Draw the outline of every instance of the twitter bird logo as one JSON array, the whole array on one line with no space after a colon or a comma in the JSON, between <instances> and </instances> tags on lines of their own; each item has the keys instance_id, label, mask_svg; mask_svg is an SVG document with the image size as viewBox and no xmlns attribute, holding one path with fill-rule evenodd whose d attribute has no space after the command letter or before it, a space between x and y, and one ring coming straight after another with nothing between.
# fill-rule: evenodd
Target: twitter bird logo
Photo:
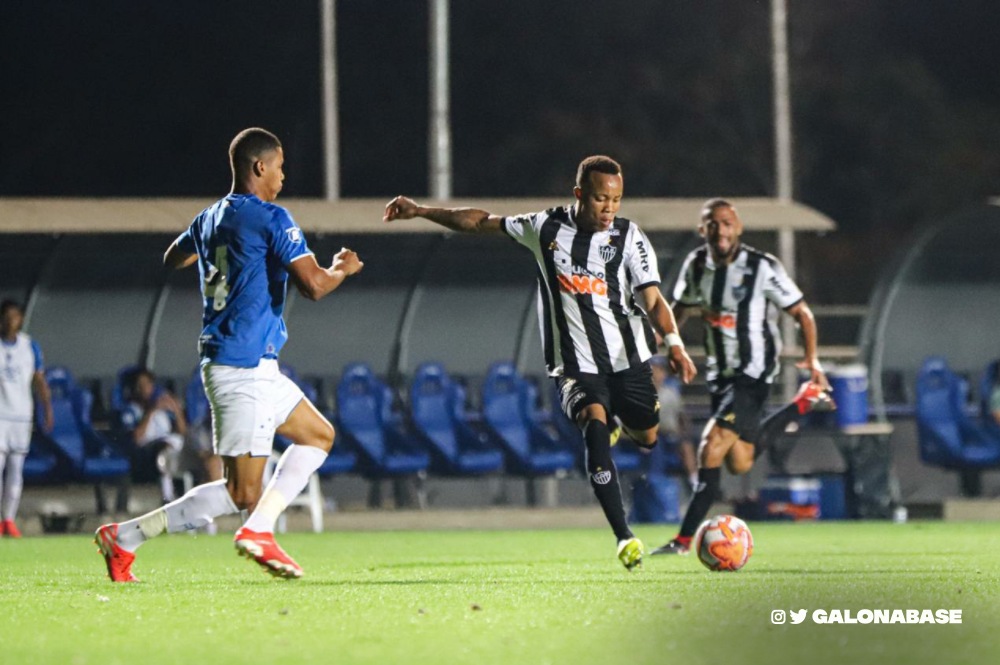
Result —
<instances>
[{"instance_id":1,"label":"twitter bird logo","mask_svg":"<svg viewBox=\"0 0 1000 665\"><path fill-rule=\"evenodd\" d=\"M790 610L789 612L789 616L793 625L802 623L805 619L807 614L807 609L802 609L797 612Z\"/></svg>"}]
</instances>

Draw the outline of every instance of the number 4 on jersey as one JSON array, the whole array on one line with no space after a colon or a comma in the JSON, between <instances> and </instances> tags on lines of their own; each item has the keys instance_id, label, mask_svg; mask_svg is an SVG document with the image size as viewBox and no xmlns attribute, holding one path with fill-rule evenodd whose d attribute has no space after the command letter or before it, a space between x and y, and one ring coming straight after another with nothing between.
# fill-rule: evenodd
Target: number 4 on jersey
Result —
<instances>
[{"instance_id":1,"label":"number 4 on jersey","mask_svg":"<svg viewBox=\"0 0 1000 665\"><path fill-rule=\"evenodd\" d=\"M229 293L228 274L228 248L224 245L216 246L215 255L215 265L209 263L205 272L204 291L206 298L212 298L214 311L220 311L225 308Z\"/></svg>"}]
</instances>

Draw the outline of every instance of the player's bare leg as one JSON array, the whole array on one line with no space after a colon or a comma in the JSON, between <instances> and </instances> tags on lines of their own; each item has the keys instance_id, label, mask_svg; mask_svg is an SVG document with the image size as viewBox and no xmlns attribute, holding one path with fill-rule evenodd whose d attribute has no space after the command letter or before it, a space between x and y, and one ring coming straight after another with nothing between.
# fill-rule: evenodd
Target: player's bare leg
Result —
<instances>
[{"instance_id":1,"label":"player's bare leg","mask_svg":"<svg viewBox=\"0 0 1000 665\"><path fill-rule=\"evenodd\" d=\"M737 440L734 444L725 458L725 463L728 471L734 475L741 475L747 473L753 468L755 457L755 446L742 440Z\"/></svg>"},{"instance_id":2,"label":"player's bare leg","mask_svg":"<svg viewBox=\"0 0 1000 665\"><path fill-rule=\"evenodd\" d=\"M718 426L713 418L707 425L699 450L699 481L687 509L678 536L652 552L653 555L666 554L688 554L691 540L701 522L703 521L718 493L721 482L721 466L737 443L748 445L740 441L737 434L732 430Z\"/></svg>"},{"instance_id":3,"label":"player's bare leg","mask_svg":"<svg viewBox=\"0 0 1000 665\"><path fill-rule=\"evenodd\" d=\"M299 578L303 573L302 568L275 542L273 533L276 520L289 504L305 487L309 478L324 461L333 444L335 433L332 425L309 400L303 398L277 432L295 442L281 456L272 479L262 493L258 491L248 520L236 534L233 543L240 554L254 560L272 575L285 578Z\"/></svg>"}]
</instances>

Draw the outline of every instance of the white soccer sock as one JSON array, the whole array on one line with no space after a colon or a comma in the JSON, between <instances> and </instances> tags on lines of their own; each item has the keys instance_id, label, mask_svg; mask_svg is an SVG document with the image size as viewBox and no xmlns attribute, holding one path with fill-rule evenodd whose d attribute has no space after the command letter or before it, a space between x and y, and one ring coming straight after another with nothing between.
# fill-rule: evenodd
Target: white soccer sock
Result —
<instances>
[{"instance_id":1,"label":"white soccer sock","mask_svg":"<svg viewBox=\"0 0 1000 665\"><path fill-rule=\"evenodd\" d=\"M12 520L16 517L23 489L23 468L26 455L19 453L8 453L5 468L3 472L4 480L2 484L2 501L3 507L2 516L3 520Z\"/></svg>"},{"instance_id":2,"label":"white soccer sock","mask_svg":"<svg viewBox=\"0 0 1000 665\"><path fill-rule=\"evenodd\" d=\"M254 511L244 525L247 529L257 532L273 532L276 520L290 502L296 498L306 486L311 475L320 467L327 456L327 452L314 446L293 444L282 455L277 465L274 475L262 495Z\"/></svg>"},{"instance_id":3,"label":"white soccer sock","mask_svg":"<svg viewBox=\"0 0 1000 665\"><path fill-rule=\"evenodd\" d=\"M179 499L135 519L119 524L118 533L118 545L128 551L134 551L144 542L165 532L176 532L193 530L211 523L215 517L239 512L230 495L224 479L194 487Z\"/></svg>"}]
</instances>

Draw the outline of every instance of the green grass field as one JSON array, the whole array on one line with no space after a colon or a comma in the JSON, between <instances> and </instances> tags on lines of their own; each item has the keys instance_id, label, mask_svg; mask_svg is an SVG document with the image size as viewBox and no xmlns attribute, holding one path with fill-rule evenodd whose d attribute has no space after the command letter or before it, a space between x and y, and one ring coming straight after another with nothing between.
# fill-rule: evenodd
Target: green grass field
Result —
<instances>
[{"instance_id":1,"label":"green grass field","mask_svg":"<svg viewBox=\"0 0 1000 665\"><path fill-rule=\"evenodd\" d=\"M617 663L869 663L994 663L1000 642L1000 523L762 524L752 524L757 549L744 571L712 574L692 557L647 560L644 570L629 574L616 561L610 536L603 530L288 533L280 541L307 570L302 581L276 581L234 554L228 537L165 536L141 548L135 568L142 584L116 585L106 580L102 561L87 537L46 537L0 542L0 577L5 616L0 622L0 662L86 664L235 663ZM772 625L771 610L812 609L963 609L962 625ZM666 527L643 527L637 534L654 547L673 532Z\"/></svg>"}]
</instances>

